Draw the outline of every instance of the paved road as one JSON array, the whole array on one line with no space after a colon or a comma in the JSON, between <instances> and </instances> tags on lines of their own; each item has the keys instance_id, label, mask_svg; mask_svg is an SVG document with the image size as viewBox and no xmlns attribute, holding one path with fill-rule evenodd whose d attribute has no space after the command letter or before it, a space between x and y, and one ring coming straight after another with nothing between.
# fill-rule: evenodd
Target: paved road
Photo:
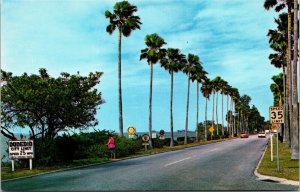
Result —
<instances>
[{"instance_id":1,"label":"paved road","mask_svg":"<svg viewBox=\"0 0 300 192\"><path fill-rule=\"evenodd\" d=\"M257 179L253 172L262 154L267 143L267 139L262 138L258 139L255 135L247 139L238 139L176 151L138 158L113 162L111 163L72 170L43 175L36 177L29 178L12 181L2 182L2 189L6 191L86 191L133 190L200 190L252 190L256 191L265 190L281 190L288 191L297 190L299 187L255 180Z\"/></svg>"}]
</instances>

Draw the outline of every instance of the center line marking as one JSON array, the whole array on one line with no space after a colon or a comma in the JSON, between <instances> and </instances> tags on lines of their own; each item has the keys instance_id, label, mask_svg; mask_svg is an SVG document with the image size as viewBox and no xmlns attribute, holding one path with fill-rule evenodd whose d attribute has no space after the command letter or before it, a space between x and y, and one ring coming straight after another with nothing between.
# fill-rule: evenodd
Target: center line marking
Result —
<instances>
[{"instance_id":1,"label":"center line marking","mask_svg":"<svg viewBox=\"0 0 300 192\"><path fill-rule=\"evenodd\" d=\"M177 161L175 161L171 163L164 165L164 167L166 167L180 162L191 158L192 157L188 157Z\"/></svg>"}]
</instances>

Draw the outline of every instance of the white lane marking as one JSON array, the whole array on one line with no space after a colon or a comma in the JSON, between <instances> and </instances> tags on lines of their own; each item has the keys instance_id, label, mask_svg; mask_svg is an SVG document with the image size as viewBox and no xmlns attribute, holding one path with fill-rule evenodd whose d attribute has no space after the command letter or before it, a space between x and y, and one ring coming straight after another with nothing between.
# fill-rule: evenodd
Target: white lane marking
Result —
<instances>
[{"instance_id":1,"label":"white lane marking","mask_svg":"<svg viewBox=\"0 0 300 192\"><path fill-rule=\"evenodd\" d=\"M175 161L171 163L165 164L164 167L165 167L178 163L191 158L192 157L188 157L177 161Z\"/></svg>"}]
</instances>

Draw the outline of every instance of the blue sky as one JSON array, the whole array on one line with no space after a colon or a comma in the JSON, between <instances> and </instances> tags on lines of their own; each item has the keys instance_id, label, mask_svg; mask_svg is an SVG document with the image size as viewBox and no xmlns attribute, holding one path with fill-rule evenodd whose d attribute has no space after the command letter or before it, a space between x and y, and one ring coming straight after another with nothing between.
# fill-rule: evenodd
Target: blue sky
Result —
<instances>
[{"instance_id":1,"label":"blue sky","mask_svg":"<svg viewBox=\"0 0 300 192\"><path fill-rule=\"evenodd\" d=\"M140 50L145 48L144 38L147 34L158 33L167 43L166 47L178 48L185 54L191 53L199 56L210 79L220 76L232 86L238 88L241 95L246 94L252 98L251 104L255 105L263 116L268 119L268 111L273 102L272 94L269 88L272 76L277 74L281 71L271 66L267 56L271 53L268 43L267 30L275 27L274 20L276 13L264 10L263 1L258 0L135 0L130 2L138 7L137 15L141 17L141 30L133 31L130 37L122 39L122 75L124 130L130 125L135 126L138 131L148 131L149 67L146 61L139 61ZM90 72L99 71L105 72L98 87L107 103L102 105L97 115L100 125L96 128L118 131L117 53L117 31L110 35L105 31L108 21L103 14L107 10L112 11L114 4L118 1L110 0L29 0L25 1L9 0L2 0L1 66L3 70L9 71L16 75L20 75L25 72L32 74L38 73L39 68L46 68L51 76L57 77L62 71L74 74L79 70L81 75L86 75ZM156 63L154 67L153 92L153 131L163 129L169 131L169 115L170 75ZM185 122L185 112L187 88L187 77L181 73L177 73L174 78L174 130L184 130ZM189 130L194 130L196 122L196 85L191 83ZM201 95L200 100L200 121L204 121L204 112L205 100ZM211 102L209 102L207 118L211 119ZM219 95L219 115L221 115L221 99Z\"/></svg>"}]
</instances>

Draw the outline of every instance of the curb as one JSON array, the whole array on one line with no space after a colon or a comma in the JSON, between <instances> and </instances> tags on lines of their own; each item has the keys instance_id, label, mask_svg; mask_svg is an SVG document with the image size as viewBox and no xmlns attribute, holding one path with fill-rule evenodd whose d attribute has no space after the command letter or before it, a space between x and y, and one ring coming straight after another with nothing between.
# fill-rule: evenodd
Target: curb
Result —
<instances>
[{"instance_id":1,"label":"curb","mask_svg":"<svg viewBox=\"0 0 300 192\"><path fill-rule=\"evenodd\" d=\"M264 181L269 181L278 183L288 185L299 186L299 181L290 180L283 178L276 177L272 176L263 175L259 173L258 174L258 169L267 150L267 145L262 155L256 168L255 169L254 173L256 177L259 177L255 180Z\"/></svg>"}]
</instances>

